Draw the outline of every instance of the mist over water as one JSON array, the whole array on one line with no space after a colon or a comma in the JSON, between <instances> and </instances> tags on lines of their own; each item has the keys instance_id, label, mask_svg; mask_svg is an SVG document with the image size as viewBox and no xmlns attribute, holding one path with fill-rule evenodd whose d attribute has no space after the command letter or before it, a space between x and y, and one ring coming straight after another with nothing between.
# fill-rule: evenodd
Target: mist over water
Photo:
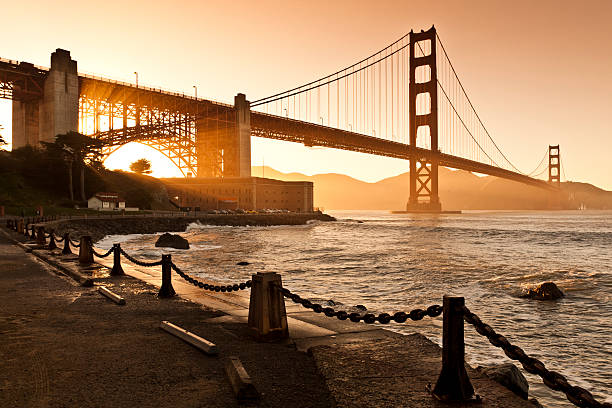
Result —
<instances>
[{"instance_id":1,"label":"mist over water","mask_svg":"<svg viewBox=\"0 0 612 408\"><path fill-rule=\"evenodd\" d=\"M566 375L571 384L581 386L612 402L612 216L612 212L472 212L459 215L397 215L381 211L329 211L340 221L332 223L315 222L304 226L254 227L216 227L193 224L182 235L188 239L192 247L189 251L171 250L174 262L186 272L223 283L243 281L258 271L279 272L282 276L284 285L293 291L314 300L330 300L344 304L337 309L362 304L372 313L406 311L441 303L443 294L464 295L468 307L501 334L533 356L542 360L548 368ZM512 361L469 326L465 325L467 360L474 366ZM155 235L122 236L122 247L140 258L158 259L162 251L154 247ZM553 281L566 293L565 299L546 302L517 298L521 291L543 281ZM574 406L560 393L547 389L538 377L525 373L530 383L530 393L548 407ZM387 325L390 329L405 333L419 331L441 345L441 318L425 318L422 322ZM97 244L108 248L118 237L109 237ZM236 266L237 261L249 261L249 266Z\"/></svg>"}]
</instances>

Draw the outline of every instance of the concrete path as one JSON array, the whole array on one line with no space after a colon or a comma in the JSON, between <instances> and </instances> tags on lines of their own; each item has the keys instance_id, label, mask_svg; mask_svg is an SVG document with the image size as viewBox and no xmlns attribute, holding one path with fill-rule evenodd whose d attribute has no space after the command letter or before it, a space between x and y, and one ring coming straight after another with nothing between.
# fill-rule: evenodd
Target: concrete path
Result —
<instances>
[{"instance_id":1,"label":"concrete path","mask_svg":"<svg viewBox=\"0 0 612 408\"><path fill-rule=\"evenodd\" d=\"M312 357L297 351L294 347L280 344L260 344L248 339L245 324L231 323L220 324L213 322L221 313L180 298L159 301L154 287L131 277L116 279L101 278L95 284L103 284L126 299L127 304L121 307L99 294L95 288L86 288L63 276L9 242L0 234L0 362L0 407L228 407L239 406L226 376L224 365L228 356L238 356L262 396L259 407L330 407L332 403L324 382L317 373ZM161 320L168 320L215 343L219 349L219 357L210 357L179 339L159 329Z\"/></svg>"},{"instance_id":2,"label":"concrete path","mask_svg":"<svg viewBox=\"0 0 612 408\"><path fill-rule=\"evenodd\" d=\"M278 345L253 343L245 336L250 291L219 293L203 290L185 282L173 273L173 287L183 300L159 301L153 296L161 282L161 267L147 268L137 267L124 260L122 264L126 273L151 286L140 284L142 289L131 279L108 279L108 268L94 268L88 271L97 283L112 287L130 303L131 298L145 297L153 304L170 305L170 309L165 309L170 316L177 305L202 305L207 311L199 309L197 318L181 314L178 324L185 321L186 329L210 336L212 341L219 338L232 342L224 334L230 334L235 343L248 344L251 349L273 354L282 349L286 354L295 353L296 363L313 370L314 363L319 377L312 371L303 373L299 370L291 371L280 355L278 363L284 367L279 373L265 371L258 364L266 365L253 356L244 357L253 364L246 370L257 372L255 378L280 375L290 376L295 386L307 394L302 401L280 393L275 396L282 406L306 407L311 406L366 407L439 407L448 406L432 398L426 388L427 384L435 384L441 367L441 349L419 334L405 336L382 329L380 325L370 325L324 317L290 301L286 302L289 329L293 347L289 348ZM476 391L482 396L482 407L533 408L533 404L518 397L500 385L469 369L469 373ZM40 251L40 255L78 271L75 261L65 259L58 254L50 255L48 251ZM112 266L112 257L99 261L108 267ZM314 357L314 361L305 354L298 351L303 351ZM113 311L117 306L108 301ZM216 406L203 404L193 406ZM269 384L261 378L262 383Z\"/></svg>"}]
</instances>

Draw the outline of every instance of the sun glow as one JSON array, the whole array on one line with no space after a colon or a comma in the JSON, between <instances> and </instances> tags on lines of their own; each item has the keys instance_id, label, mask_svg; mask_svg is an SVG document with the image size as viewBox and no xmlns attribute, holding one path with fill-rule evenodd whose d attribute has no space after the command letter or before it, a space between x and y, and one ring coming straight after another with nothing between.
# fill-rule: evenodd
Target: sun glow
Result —
<instances>
[{"instance_id":1,"label":"sun glow","mask_svg":"<svg viewBox=\"0 0 612 408\"><path fill-rule=\"evenodd\" d=\"M112 170L117 170L130 171L129 167L131 163L143 158L148 159L151 163L151 176L159 178L170 177L183 177L182 173L171 160L158 151L148 146L138 143L132 142L122 146L110 155L104 162L105 167Z\"/></svg>"}]
</instances>

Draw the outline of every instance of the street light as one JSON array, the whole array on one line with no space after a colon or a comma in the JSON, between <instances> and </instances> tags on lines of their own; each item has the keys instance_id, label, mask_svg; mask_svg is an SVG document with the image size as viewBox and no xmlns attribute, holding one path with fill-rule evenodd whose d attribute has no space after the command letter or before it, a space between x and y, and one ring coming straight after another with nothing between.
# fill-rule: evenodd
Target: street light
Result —
<instances>
[{"instance_id":1,"label":"street light","mask_svg":"<svg viewBox=\"0 0 612 408\"><path fill-rule=\"evenodd\" d=\"M134 72L134 73L136 77L136 86L138 89L138 72Z\"/></svg>"},{"instance_id":2,"label":"street light","mask_svg":"<svg viewBox=\"0 0 612 408\"><path fill-rule=\"evenodd\" d=\"M193 87L195 91L195 99L197 99L197 86L194 85Z\"/></svg>"}]
</instances>

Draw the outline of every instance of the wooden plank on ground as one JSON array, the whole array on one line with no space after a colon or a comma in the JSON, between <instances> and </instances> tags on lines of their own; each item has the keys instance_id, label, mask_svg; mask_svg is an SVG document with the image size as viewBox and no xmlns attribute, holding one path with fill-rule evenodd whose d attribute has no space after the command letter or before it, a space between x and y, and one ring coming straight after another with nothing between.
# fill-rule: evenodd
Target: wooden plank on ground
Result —
<instances>
[{"instance_id":1,"label":"wooden plank on ground","mask_svg":"<svg viewBox=\"0 0 612 408\"><path fill-rule=\"evenodd\" d=\"M98 289L99 293L110 299L116 303L120 305L125 305L126 303L125 299L122 297L109 290L109 289L104 286L100 286Z\"/></svg>"},{"instance_id":2,"label":"wooden plank on ground","mask_svg":"<svg viewBox=\"0 0 612 408\"><path fill-rule=\"evenodd\" d=\"M250 377L246 371L238 357L231 356L227 361L225 367L228 377L238 401L253 401L258 400L260 396L252 382Z\"/></svg>"},{"instance_id":3,"label":"wooden plank on ground","mask_svg":"<svg viewBox=\"0 0 612 408\"><path fill-rule=\"evenodd\" d=\"M218 351L215 344L188 331L167 321L161 321L160 328L171 334L172 334L199 349L205 353L209 355L217 355Z\"/></svg>"}]
</instances>

